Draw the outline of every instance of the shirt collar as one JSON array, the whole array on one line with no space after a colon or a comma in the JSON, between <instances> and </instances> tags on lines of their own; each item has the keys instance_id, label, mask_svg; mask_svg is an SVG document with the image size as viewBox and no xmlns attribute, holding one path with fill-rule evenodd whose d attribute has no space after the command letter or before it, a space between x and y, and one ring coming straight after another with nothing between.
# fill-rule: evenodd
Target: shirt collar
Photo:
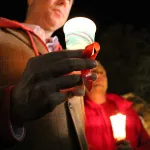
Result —
<instances>
[{"instance_id":1,"label":"shirt collar","mask_svg":"<svg viewBox=\"0 0 150 150\"><path fill-rule=\"evenodd\" d=\"M23 25L29 28L38 36L42 39L43 42L44 40L44 43L47 43L46 41L48 41L48 43L52 43L54 43L52 42L58 43L58 37L56 36L52 37L48 37L50 38L46 40L46 37L44 29L43 30L40 26L32 24L23 23Z\"/></svg>"},{"instance_id":2,"label":"shirt collar","mask_svg":"<svg viewBox=\"0 0 150 150\"><path fill-rule=\"evenodd\" d=\"M50 52L54 51L55 47L59 44L59 41L57 36L51 37L48 38L50 39L46 39L44 28L43 30L40 26L31 24L23 23L22 22L23 25L31 29L36 35L40 37L43 42L45 43L48 48L49 52Z\"/></svg>"}]
</instances>

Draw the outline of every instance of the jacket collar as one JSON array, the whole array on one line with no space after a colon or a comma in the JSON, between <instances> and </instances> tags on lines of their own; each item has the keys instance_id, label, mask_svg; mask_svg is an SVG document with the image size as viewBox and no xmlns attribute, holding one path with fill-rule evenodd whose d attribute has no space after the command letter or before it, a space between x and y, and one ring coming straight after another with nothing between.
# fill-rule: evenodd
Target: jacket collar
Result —
<instances>
[{"instance_id":1,"label":"jacket collar","mask_svg":"<svg viewBox=\"0 0 150 150\"><path fill-rule=\"evenodd\" d=\"M84 104L83 97L76 97L76 96L68 100L68 106L71 116L74 126L75 130L76 130L77 136L81 149L82 150L88 150L88 147L85 134L85 124L84 120L85 120L84 116L85 118L84 113Z\"/></svg>"},{"instance_id":2,"label":"jacket collar","mask_svg":"<svg viewBox=\"0 0 150 150\"><path fill-rule=\"evenodd\" d=\"M30 47L32 48L32 46L28 36L23 30L18 31L18 29L14 29L6 28L6 32L7 31L13 35L15 36L26 44ZM48 52L47 48L45 48L42 46L45 45L45 47L46 47L45 43L41 40L40 42L38 38L37 40L37 37L33 34L32 33L32 37L37 47L38 51L40 54L44 54L48 53Z\"/></svg>"}]
</instances>

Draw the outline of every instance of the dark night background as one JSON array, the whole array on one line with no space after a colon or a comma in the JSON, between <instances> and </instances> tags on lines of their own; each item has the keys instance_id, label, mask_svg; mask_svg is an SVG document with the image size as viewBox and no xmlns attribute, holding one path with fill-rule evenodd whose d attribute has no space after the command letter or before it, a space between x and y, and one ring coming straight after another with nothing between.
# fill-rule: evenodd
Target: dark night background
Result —
<instances>
[{"instance_id":1,"label":"dark night background","mask_svg":"<svg viewBox=\"0 0 150 150\"><path fill-rule=\"evenodd\" d=\"M139 4L137 1L133 2L122 1L120 2L114 3L114 1L105 1L103 2L99 0L75 0L75 3L71 12L70 17L79 16L83 16L87 17L91 19L96 23L97 29L95 41L99 42L101 46L101 50L97 58L105 67L108 73L109 85L108 91L120 94L124 94L129 92L133 92L142 97L148 101L150 101L150 38L150 31L149 14L148 3L140 2ZM26 0L22 0L18 1L14 0L7 1L1 2L0 9L0 16L20 21L23 21L25 17L27 2L26 4ZM60 41L65 49L64 36L61 28L55 33L60 39Z\"/></svg>"}]
</instances>

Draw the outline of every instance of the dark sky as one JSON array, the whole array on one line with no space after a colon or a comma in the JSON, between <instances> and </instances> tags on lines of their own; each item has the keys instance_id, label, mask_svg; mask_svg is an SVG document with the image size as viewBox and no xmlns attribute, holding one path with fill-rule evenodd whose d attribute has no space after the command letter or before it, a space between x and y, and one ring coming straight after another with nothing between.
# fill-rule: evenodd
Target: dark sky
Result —
<instances>
[{"instance_id":1,"label":"dark sky","mask_svg":"<svg viewBox=\"0 0 150 150\"><path fill-rule=\"evenodd\" d=\"M97 25L96 40L103 31L109 26L113 24L119 23L124 24L132 24L136 27L138 28L142 28L145 27L150 29L150 18L149 5L148 3L140 2L135 1L137 2L130 1L132 2L123 1L123 0L120 2L110 1L104 0L106 1L96 0L75 0L75 4L73 7L71 12L70 17L79 16L84 16L89 18L93 20L96 24Z\"/></svg>"},{"instance_id":2,"label":"dark sky","mask_svg":"<svg viewBox=\"0 0 150 150\"><path fill-rule=\"evenodd\" d=\"M75 0L75 3L71 12L71 13L70 17L75 16L85 16L90 18L97 24L98 28L97 32L99 33L104 28L109 25L118 22L125 23L134 24L137 26L146 26L146 27L150 25L149 20L149 4L142 1L136 2L138 1L132 2L134 1L126 2L128 1L123 1L115 3L115 1L110 1L104 0L106 1L96 0ZM16 19L22 22L25 16L25 15L27 3L26 0L6 0L2 2L2 0L1 0L0 5L0 16L6 17L12 19Z\"/></svg>"},{"instance_id":3,"label":"dark sky","mask_svg":"<svg viewBox=\"0 0 150 150\"><path fill-rule=\"evenodd\" d=\"M124 24L132 24L137 28L141 28L146 27L150 32L150 19L149 4L142 1L122 1L115 3L115 1L111 1L91 0L75 0L75 3L71 12L70 17L81 16L87 17L91 19L96 23L97 27L96 37L95 40L97 41L98 37L104 32L107 27L113 24L119 23ZM3 17L7 17L8 19L12 19L20 21L23 21L25 17L26 12L27 4L26 0L4 0L2 4L2 0L0 2L0 16ZM131 90L130 86L134 84L130 82L130 77L129 80L127 76L125 79L124 70L126 69L120 69L120 75L118 72L114 72L114 68L117 68L113 66L112 67L112 62L109 63L107 59L106 60L107 64L111 64L110 65L108 69L110 71L109 80L110 85L109 83L110 90L117 92L134 91L139 91L134 88ZM64 47L64 36L61 27L61 29L56 32L57 36L58 36L63 47ZM120 49L117 50L122 54L117 56L122 59L121 61L126 60L126 55L124 55L124 51L120 51ZM131 73L135 71L135 69L130 67L130 62L129 64L129 68L131 71ZM132 50L129 45L127 51L130 51L129 55L130 54ZM134 52L131 53L135 55L137 53L137 49L134 54ZM136 85L138 84L135 84L136 87L140 87L141 83L137 86ZM116 73L118 73L118 75L116 78ZM147 89L149 90L150 84ZM133 82L136 83L136 80ZM118 63L117 61L116 64ZM133 69L134 71L131 70Z\"/></svg>"},{"instance_id":4,"label":"dark sky","mask_svg":"<svg viewBox=\"0 0 150 150\"><path fill-rule=\"evenodd\" d=\"M75 2L71 12L70 17L81 16L87 17L93 20L96 24L97 28L95 40L97 41L98 38L105 29L112 24L120 23L125 24L132 24L138 28L145 27L149 29L150 31L150 19L149 4L142 1L137 2L137 1L133 2L123 1L115 3L115 1L110 1L104 0L106 1L96 0L75 0ZM3 17L20 21L23 21L25 17L27 5L27 0L6 0L2 2L0 2L0 16ZM63 47L65 47L64 39L64 35L61 27L61 29L56 32L57 36L58 36Z\"/></svg>"},{"instance_id":5,"label":"dark sky","mask_svg":"<svg viewBox=\"0 0 150 150\"><path fill-rule=\"evenodd\" d=\"M75 0L75 3L72 11L73 15L83 15L91 18L95 21L101 23L105 22L104 23L106 24L111 23L118 21L125 23L129 22L130 23L137 23L141 25L142 25L149 22L149 4L142 1L136 2L138 1L132 2L123 1L115 3L113 2L115 1L110 1L104 0L106 1L96 0ZM26 9L26 0L6 0L2 2L2 0L1 0L0 5L0 16L6 16L10 18L23 19Z\"/></svg>"}]
</instances>

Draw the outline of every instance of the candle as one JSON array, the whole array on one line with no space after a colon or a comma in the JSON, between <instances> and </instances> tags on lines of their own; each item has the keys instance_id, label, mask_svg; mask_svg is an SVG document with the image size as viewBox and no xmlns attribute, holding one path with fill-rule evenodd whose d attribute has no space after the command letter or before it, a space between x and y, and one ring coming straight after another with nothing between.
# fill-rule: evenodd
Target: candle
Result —
<instances>
[{"instance_id":1,"label":"candle","mask_svg":"<svg viewBox=\"0 0 150 150\"><path fill-rule=\"evenodd\" d=\"M118 141L122 140L126 138L126 116L121 114L121 113L116 114L118 115L110 116L110 118L112 127L113 133L114 138Z\"/></svg>"},{"instance_id":2,"label":"candle","mask_svg":"<svg viewBox=\"0 0 150 150\"><path fill-rule=\"evenodd\" d=\"M87 54L89 54L89 48L91 48L91 56L94 54L95 45L97 45L95 41L96 25L91 19L84 17L76 17L69 19L64 25L63 29L65 37L66 47L67 50L76 50L85 49L84 53ZM83 75L83 73L79 71L71 72L74 73L82 74L83 78L84 85L80 86L76 86L75 90L74 88L75 93L80 93L79 96L84 94L81 93L85 92L85 86L90 92L92 84L87 78L90 76L91 77L93 76L91 75L90 70L86 73L88 74ZM93 46L91 46L89 45L94 44ZM87 47L88 45L88 49L86 49ZM87 56L85 54L85 57L87 57ZM89 59L90 58L92 57L88 57ZM98 46L99 48L99 43Z\"/></svg>"},{"instance_id":3,"label":"candle","mask_svg":"<svg viewBox=\"0 0 150 150\"><path fill-rule=\"evenodd\" d=\"M91 19L84 17L74 17L76 18L72 18L66 22L63 28L63 29L65 36L66 46L67 50L82 49L83 49L88 45L94 42L95 40L96 25Z\"/></svg>"}]
</instances>

